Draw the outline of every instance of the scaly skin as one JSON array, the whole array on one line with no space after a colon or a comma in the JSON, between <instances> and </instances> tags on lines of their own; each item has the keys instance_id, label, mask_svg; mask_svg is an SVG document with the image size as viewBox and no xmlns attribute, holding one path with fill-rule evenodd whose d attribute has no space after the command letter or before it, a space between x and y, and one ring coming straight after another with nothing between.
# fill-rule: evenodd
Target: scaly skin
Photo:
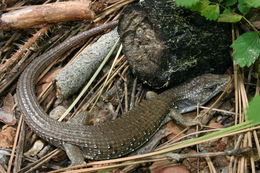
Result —
<instances>
[{"instance_id":1,"label":"scaly skin","mask_svg":"<svg viewBox=\"0 0 260 173\"><path fill-rule=\"evenodd\" d=\"M49 118L38 103L35 93L35 84L37 79L44 69L48 66L63 53L87 38L104 30L115 26L118 22L114 22L88 31L80 36L76 36L65 42L53 49L35 59L25 70L20 77L17 87L17 92L18 104L24 116L26 122L31 129L39 136L56 146L63 148L63 144L72 144L79 147L85 157L96 160L114 158L122 156L134 151L148 141L160 127L161 123L169 111L169 108L175 100L180 107L186 104L185 108L180 108L187 111L198 102L205 103L217 93L221 91L228 81L228 76L210 75L203 75L179 87L168 90L150 100L146 100L141 103L130 111L126 113L116 120L108 122L95 126L89 126L78 124L59 122Z\"/></svg>"}]
</instances>

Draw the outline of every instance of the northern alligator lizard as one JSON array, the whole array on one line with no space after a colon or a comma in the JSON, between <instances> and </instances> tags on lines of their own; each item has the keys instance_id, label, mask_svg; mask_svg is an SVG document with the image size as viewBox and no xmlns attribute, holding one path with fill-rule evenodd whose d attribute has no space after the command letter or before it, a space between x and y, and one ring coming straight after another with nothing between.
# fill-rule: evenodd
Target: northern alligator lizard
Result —
<instances>
[{"instance_id":1,"label":"northern alligator lizard","mask_svg":"<svg viewBox=\"0 0 260 173\"><path fill-rule=\"evenodd\" d=\"M179 87L168 90L156 96L150 100L145 100L131 110L115 120L94 126L89 126L78 124L59 122L52 119L44 112L37 100L35 93L35 87L36 81L40 74L56 59L65 52L89 37L111 27L115 26L118 22L113 22L90 30L79 36L76 36L38 57L24 70L18 82L17 91L18 104L24 116L26 122L31 129L42 138L55 145L62 148L65 143L72 144L78 146L86 158L95 159L106 159L119 157L127 154L137 149L149 140L161 125L161 123L169 111L172 102L177 100L176 106L180 107L177 109L189 111L189 107L196 105L198 101L201 103L205 103L217 93L221 91L228 81L228 76L209 75L205 75L196 78L187 84Z\"/></svg>"}]
</instances>

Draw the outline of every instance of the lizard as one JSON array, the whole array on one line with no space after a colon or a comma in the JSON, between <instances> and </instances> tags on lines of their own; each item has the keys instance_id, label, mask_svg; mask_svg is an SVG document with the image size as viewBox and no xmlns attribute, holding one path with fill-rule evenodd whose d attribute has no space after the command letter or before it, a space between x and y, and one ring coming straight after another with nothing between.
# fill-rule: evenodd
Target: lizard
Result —
<instances>
[{"instance_id":1,"label":"lizard","mask_svg":"<svg viewBox=\"0 0 260 173\"><path fill-rule=\"evenodd\" d=\"M37 100L35 93L35 85L37 79L43 71L47 67L55 60L67 50L94 35L117 25L116 21L86 31L62 43L56 47L39 56L31 63L27 67L20 76L17 86L17 97L18 105L24 117L26 124L39 136L45 140L56 146L66 150L68 156L73 155L67 152L67 148L71 148L77 152L81 152L80 158L86 158L96 160L100 160L120 157L128 154L136 150L146 143L156 132L160 128L163 121L169 111L169 107L176 103L174 106L179 112L190 111L199 103L204 104L223 89L227 84L230 79L227 75L219 75L207 74L197 77L190 81L182 85L165 91L148 100L145 100L131 110L115 120L93 126L89 126L81 124L59 122L48 117L41 107Z\"/></svg>"}]
</instances>

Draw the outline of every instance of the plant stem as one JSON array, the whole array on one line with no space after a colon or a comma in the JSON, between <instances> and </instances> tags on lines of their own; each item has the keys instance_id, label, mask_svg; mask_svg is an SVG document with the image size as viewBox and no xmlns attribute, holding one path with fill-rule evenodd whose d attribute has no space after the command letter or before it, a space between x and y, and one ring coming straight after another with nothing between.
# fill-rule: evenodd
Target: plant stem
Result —
<instances>
[{"instance_id":1,"label":"plant stem","mask_svg":"<svg viewBox=\"0 0 260 173\"><path fill-rule=\"evenodd\" d=\"M247 18L243 16L243 19L252 27L254 31L259 33L259 32L254 26Z\"/></svg>"}]
</instances>

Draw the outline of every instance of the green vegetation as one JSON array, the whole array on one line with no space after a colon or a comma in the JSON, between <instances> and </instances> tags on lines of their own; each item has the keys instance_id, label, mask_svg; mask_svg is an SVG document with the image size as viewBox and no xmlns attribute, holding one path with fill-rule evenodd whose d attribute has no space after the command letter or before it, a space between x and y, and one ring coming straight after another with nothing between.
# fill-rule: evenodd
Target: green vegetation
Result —
<instances>
[{"instance_id":1,"label":"green vegetation","mask_svg":"<svg viewBox=\"0 0 260 173\"><path fill-rule=\"evenodd\" d=\"M208 0L174 0L178 6L181 6L197 12L202 16L209 20L220 22L224 22L233 23L239 22L243 20L248 23L251 28L253 32L247 32L241 35L235 40L231 46L234 50L232 55L233 55L235 61L239 66L243 67L247 66L248 67L254 63L259 57L260 53L260 33L246 17L252 8L256 8L260 7L260 0L216 0L212 1Z\"/></svg>"},{"instance_id":2,"label":"green vegetation","mask_svg":"<svg viewBox=\"0 0 260 173\"><path fill-rule=\"evenodd\" d=\"M241 67L248 66L248 67L254 63L259 56L260 52L260 37L259 33L255 32L246 32L236 39L231 46L234 50L233 55L237 64L239 64Z\"/></svg>"},{"instance_id":3,"label":"green vegetation","mask_svg":"<svg viewBox=\"0 0 260 173\"><path fill-rule=\"evenodd\" d=\"M260 103L260 95L256 96L255 96L251 102L250 101L249 106L247 112L247 121L251 122L253 124L260 124L260 105L259 107Z\"/></svg>"},{"instance_id":4,"label":"green vegetation","mask_svg":"<svg viewBox=\"0 0 260 173\"><path fill-rule=\"evenodd\" d=\"M248 67L255 63L259 57L260 53L260 33L254 26L250 21L250 20L246 18L248 13L254 8L260 8L260 0L203 0L174 0L178 6L181 6L197 12L202 16L209 20L219 22L223 22L234 23L242 21L247 23L250 27L250 31L246 32L241 35L234 41L230 47L234 49L232 55L235 61L240 67ZM207 139L225 134L235 132L239 130L251 127L260 124L260 118L259 114L260 110L260 95L253 98L248 107L247 112L247 121L234 126L197 138L190 141L188 143L192 141L199 141L205 139ZM258 64L258 72L260 72L260 64Z\"/></svg>"}]
</instances>

